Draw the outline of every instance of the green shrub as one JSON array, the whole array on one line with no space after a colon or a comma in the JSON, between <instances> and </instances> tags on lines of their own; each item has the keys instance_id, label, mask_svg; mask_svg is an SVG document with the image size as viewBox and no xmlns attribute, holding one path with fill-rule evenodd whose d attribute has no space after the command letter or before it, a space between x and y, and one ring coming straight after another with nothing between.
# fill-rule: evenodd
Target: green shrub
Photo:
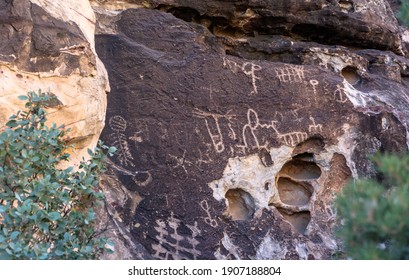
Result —
<instances>
[{"instance_id":1,"label":"green shrub","mask_svg":"<svg viewBox=\"0 0 409 280\"><path fill-rule=\"evenodd\" d=\"M338 218L340 224L337 228L338 236L343 240L343 244L346 255L354 259L409 259L409 156L387 155L375 155L374 160L380 173L384 177L381 183L374 180L359 180L352 182L342 190L336 200L336 206Z\"/></svg>"},{"instance_id":2,"label":"green shrub","mask_svg":"<svg viewBox=\"0 0 409 280\"><path fill-rule=\"evenodd\" d=\"M46 118L47 114L44 107L51 102L51 97L46 94L30 92L27 96L20 96L20 100L26 100L26 111L20 111L15 115L11 116L6 124L7 128L0 134L0 259L91 259L96 258L107 249L108 240L98 236L94 229L95 212L92 207L102 202L103 195L98 189L98 175L105 170L102 161L105 157L103 150L107 150L110 155L116 151L114 147L109 148L101 144L94 151L88 150L91 159L87 161L82 161L77 170L72 167L63 169L58 167L60 163L68 160L70 156L66 151L70 148L63 139L67 132L54 124L48 128L46 124Z\"/></svg>"},{"instance_id":3,"label":"green shrub","mask_svg":"<svg viewBox=\"0 0 409 280\"><path fill-rule=\"evenodd\" d=\"M397 16L405 25L409 25L409 0L401 0L401 6Z\"/></svg>"}]
</instances>

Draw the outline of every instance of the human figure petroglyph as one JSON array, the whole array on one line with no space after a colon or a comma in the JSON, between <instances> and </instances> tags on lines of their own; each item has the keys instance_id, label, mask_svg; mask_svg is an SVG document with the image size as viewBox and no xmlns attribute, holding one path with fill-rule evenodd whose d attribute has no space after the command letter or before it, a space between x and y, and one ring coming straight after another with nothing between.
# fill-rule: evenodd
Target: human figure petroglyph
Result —
<instances>
[{"instance_id":1,"label":"human figure petroglyph","mask_svg":"<svg viewBox=\"0 0 409 280\"><path fill-rule=\"evenodd\" d=\"M253 109L249 108L247 112L247 123L243 126L242 133L242 137L244 145L240 146L241 145L237 146L245 150L254 147L258 149L262 148L266 148L268 146L268 142L266 143L261 144L256 132L261 128L269 129L273 129L273 125L271 124L264 124L260 122L257 112Z\"/></svg>"},{"instance_id":2,"label":"human figure petroglyph","mask_svg":"<svg viewBox=\"0 0 409 280\"><path fill-rule=\"evenodd\" d=\"M112 131L115 131L109 135L114 138L113 145L118 147L118 155L117 157L121 165L127 166L129 165L133 167L135 166L132 161L134 160L129 148L125 133L127 126L127 122L123 117L119 116L114 116L109 119L109 125Z\"/></svg>"},{"instance_id":3,"label":"human figure petroglyph","mask_svg":"<svg viewBox=\"0 0 409 280\"><path fill-rule=\"evenodd\" d=\"M187 151L185 149L182 156L177 156L170 154L168 155L176 161L176 165L175 163L174 168L181 167L182 167L185 173L188 174L188 172L186 168L185 164L187 164L191 166L193 165L193 162L189 161L186 159L186 155Z\"/></svg>"},{"instance_id":4,"label":"human figure petroglyph","mask_svg":"<svg viewBox=\"0 0 409 280\"><path fill-rule=\"evenodd\" d=\"M205 124L213 145L217 153L222 153L225 149L224 141L223 139L223 135L220 126L220 119L223 118L229 121L236 116L230 114L230 110L225 114L210 113L197 109L193 112L193 115L199 118L201 118L205 120ZM210 123L211 121L214 125L214 128Z\"/></svg>"},{"instance_id":5,"label":"human figure petroglyph","mask_svg":"<svg viewBox=\"0 0 409 280\"><path fill-rule=\"evenodd\" d=\"M334 92L334 99L335 101L340 103L344 103L348 101L348 97L346 95L342 86L338 84L337 87L337 88Z\"/></svg>"},{"instance_id":6,"label":"human figure petroglyph","mask_svg":"<svg viewBox=\"0 0 409 280\"><path fill-rule=\"evenodd\" d=\"M321 124L317 124L316 125L315 120L314 118L310 116L311 117L309 117L312 123L313 124L309 125L309 133L313 134L318 133L322 133L322 126Z\"/></svg>"},{"instance_id":7,"label":"human figure petroglyph","mask_svg":"<svg viewBox=\"0 0 409 280\"><path fill-rule=\"evenodd\" d=\"M313 93L316 98L317 95L317 87L319 83L317 80L310 80L309 82L311 85L313 89Z\"/></svg>"},{"instance_id":8,"label":"human figure petroglyph","mask_svg":"<svg viewBox=\"0 0 409 280\"><path fill-rule=\"evenodd\" d=\"M201 233L196 221L193 225L186 225L192 232L191 236L183 236L178 233L178 230L181 224L181 220L175 218L173 212L166 222L160 219L156 220L156 225L154 228L158 234L155 237L158 243L159 244L152 244L151 247L155 252L154 257L165 260L170 259L176 260L181 259L187 259L183 256L186 252L195 259L200 256L201 252L197 250L197 245L201 243L195 238ZM182 241L186 241L190 246L182 245Z\"/></svg>"},{"instance_id":9,"label":"human figure petroglyph","mask_svg":"<svg viewBox=\"0 0 409 280\"><path fill-rule=\"evenodd\" d=\"M253 87L253 89L250 93L250 95L257 94L258 92L257 80L261 80L261 78L256 75L256 71L258 71L262 70L262 67L252 62L245 62L241 65L235 62L224 57L223 60L223 67L228 67L233 73L237 73L239 70L241 71L247 76L251 78L251 82Z\"/></svg>"},{"instance_id":10,"label":"human figure petroglyph","mask_svg":"<svg viewBox=\"0 0 409 280\"><path fill-rule=\"evenodd\" d=\"M201 208L206 212L207 216L207 217L204 218L205 223L213 227L214 228L216 228L218 225L217 221L211 217L210 213L210 209L207 200L202 200L200 203Z\"/></svg>"},{"instance_id":11,"label":"human figure petroglyph","mask_svg":"<svg viewBox=\"0 0 409 280\"><path fill-rule=\"evenodd\" d=\"M287 65L280 69L276 70L275 71L277 76L280 81L280 82L287 83L301 83L305 80L304 67L305 66L299 65Z\"/></svg>"},{"instance_id":12,"label":"human figure petroglyph","mask_svg":"<svg viewBox=\"0 0 409 280\"><path fill-rule=\"evenodd\" d=\"M209 93L210 98L212 101L213 97L213 93L219 93L220 91L214 88L210 85L209 87L201 87L201 89L207 90Z\"/></svg>"}]
</instances>

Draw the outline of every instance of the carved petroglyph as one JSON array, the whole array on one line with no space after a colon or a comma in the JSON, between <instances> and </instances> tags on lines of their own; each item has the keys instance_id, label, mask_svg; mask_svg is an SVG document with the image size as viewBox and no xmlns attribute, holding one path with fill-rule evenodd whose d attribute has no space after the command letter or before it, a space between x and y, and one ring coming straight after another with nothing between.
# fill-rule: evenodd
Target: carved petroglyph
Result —
<instances>
[{"instance_id":1,"label":"carved petroglyph","mask_svg":"<svg viewBox=\"0 0 409 280\"><path fill-rule=\"evenodd\" d=\"M314 118L310 117L311 123L308 127L308 132L297 131L285 133L281 133L278 127L279 123L286 120L291 116L292 121L302 123L304 119L296 110L285 118L281 112L275 112L274 119L280 119L280 121L276 120L261 121L255 109L249 108L246 115L247 121L242 127L236 128L237 124L231 122L236 116L229 111L225 114L208 113L197 109L193 112L194 116L205 120L205 124L209 135L211 139L211 144L217 153L224 152L229 141L225 142L226 139L234 140L234 142L241 142L238 144L231 144L227 148L233 156L237 148L241 150L241 153L245 153L253 149L267 149L271 143L269 137L274 137L283 144L288 146L293 147L304 141L308 138L308 134L318 134L322 132L322 124L317 124ZM211 159L203 160L204 152L200 151L200 160L196 162L198 164L211 162ZM222 128L220 119L225 119L226 121ZM240 133L236 133L237 129L240 129ZM226 135L225 140L223 135ZM312 84L318 84L313 82Z\"/></svg>"},{"instance_id":2,"label":"carved petroglyph","mask_svg":"<svg viewBox=\"0 0 409 280\"><path fill-rule=\"evenodd\" d=\"M209 153L208 151L204 152L201 152L203 151L199 149L199 158L196 162L196 163L200 168L202 165L203 164L209 164L213 162L214 161L210 158ZM206 144L210 146L210 148L207 150L211 149L211 146L210 144Z\"/></svg>"},{"instance_id":3,"label":"carved petroglyph","mask_svg":"<svg viewBox=\"0 0 409 280\"><path fill-rule=\"evenodd\" d=\"M322 133L322 126L321 124L317 124L315 123L315 119L312 117L310 117L310 119L312 123L313 124L309 125L309 129L308 129L310 134L313 134Z\"/></svg>"},{"instance_id":4,"label":"carved petroglyph","mask_svg":"<svg viewBox=\"0 0 409 280\"><path fill-rule=\"evenodd\" d=\"M209 93L211 101L213 98L213 93L219 93L220 91L216 89L215 89L211 86L209 87L201 87L201 89L207 90Z\"/></svg>"},{"instance_id":5,"label":"carved petroglyph","mask_svg":"<svg viewBox=\"0 0 409 280\"><path fill-rule=\"evenodd\" d=\"M215 149L217 153L222 153L225 149L224 141L223 139L223 135L220 126L220 119L223 118L229 121L236 116L230 114L230 111L223 115L222 114L210 113L202 111L198 109L194 110L193 115L199 118L203 118L205 120L205 124L209 135L213 144L214 148ZM213 123L214 127L213 128L211 124L209 123Z\"/></svg>"},{"instance_id":6,"label":"carved petroglyph","mask_svg":"<svg viewBox=\"0 0 409 280\"><path fill-rule=\"evenodd\" d=\"M232 123L228 123L229 132L228 135L230 139L235 140L237 139L237 136L231 124Z\"/></svg>"},{"instance_id":7,"label":"carved petroglyph","mask_svg":"<svg viewBox=\"0 0 409 280\"><path fill-rule=\"evenodd\" d=\"M293 147L300 143L304 141L308 138L308 134L304 132L292 132L283 134L278 131L276 127L277 121L272 121L272 127L275 132L276 132L277 136L278 139L287 146Z\"/></svg>"},{"instance_id":8,"label":"carved petroglyph","mask_svg":"<svg viewBox=\"0 0 409 280\"><path fill-rule=\"evenodd\" d=\"M193 165L193 162L189 161L186 159L186 155L187 151L185 149L182 156L177 156L170 154L169 156L173 159L174 159L176 163L173 167L175 168L182 167L185 173L188 174L188 172L185 165L187 164L191 166Z\"/></svg>"},{"instance_id":9,"label":"carved petroglyph","mask_svg":"<svg viewBox=\"0 0 409 280\"><path fill-rule=\"evenodd\" d=\"M305 66L299 65L287 65L282 68L278 70L275 70L278 79L283 83L301 83L305 80L304 67Z\"/></svg>"},{"instance_id":10,"label":"carved petroglyph","mask_svg":"<svg viewBox=\"0 0 409 280\"><path fill-rule=\"evenodd\" d=\"M192 225L186 225L192 232L191 236L183 236L178 233L178 230L181 224L181 220L175 218L172 211L170 218L166 222L160 219L156 221L155 231L159 234L155 236L155 237L159 244L152 244L152 249L155 251L154 256L158 259L162 259L166 260L171 259L176 260L183 259L187 259L186 253L194 257L192 259L197 259L201 252L197 250L197 246L200 242L196 238L201 232L196 222Z\"/></svg>"},{"instance_id":11,"label":"carved petroglyph","mask_svg":"<svg viewBox=\"0 0 409 280\"><path fill-rule=\"evenodd\" d=\"M314 96L317 96L317 87L319 83L317 80L310 80L309 82L311 85L313 89L313 92Z\"/></svg>"},{"instance_id":12,"label":"carved petroglyph","mask_svg":"<svg viewBox=\"0 0 409 280\"><path fill-rule=\"evenodd\" d=\"M119 116L114 116L109 119L109 126L114 132L110 134L110 137L114 138L113 145L118 147L118 154L117 159L119 160L120 164L126 166L130 165L130 166L134 167L133 161L134 159L130 151L126 136L124 133L127 127L127 122L123 117Z\"/></svg>"},{"instance_id":13,"label":"carved petroglyph","mask_svg":"<svg viewBox=\"0 0 409 280\"><path fill-rule=\"evenodd\" d=\"M139 186L143 186L142 187L149 185L152 182L153 178L152 173L151 175L150 171L131 171L124 168L116 165L114 164L110 164L111 167L124 174L132 176L132 180ZM142 176L140 175L146 175L142 177L145 179L136 179Z\"/></svg>"},{"instance_id":14,"label":"carved petroglyph","mask_svg":"<svg viewBox=\"0 0 409 280\"><path fill-rule=\"evenodd\" d=\"M261 80L261 78L256 75L256 71L258 71L262 70L262 67L252 62L245 62L241 65L238 63L228 59L224 57L223 60L223 67L228 68L234 73L236 73L240 70L241 71L247 76L251 79L251 84L252 82L253 89L250 93L250 95L257 94L258 92L257 80Z\"/></svg>"},{"instance_id":15,"label":"carved petroglyph","mask_svg":"<svg viewBox=\"0 0 409 280\"><path fill-rule=\"evenodd\" d=\"M256 133L259 128L272 128L274 129L272 124L261 124L258 115L256 111L250 108L247 112L247 123L243 126L242 133L243 145L239 145L237 146L244 149L244 150L253 148L255 147L259 149L262 148L267 148L268 144L269 143L263 143L265 144L261 145L257 135Z\"/></svg>"},{"instance_id":16,"label":"carved petroglyph","mask_svg":"<svg viewBox=\"0 0 409 280\"><path fill-rule=\"evenodd\" d=\"M138 143L144 142L143 141L143 139L141 135L142 132L138 131L139 132L135 132L133 136L129 137L129 141L130 140L134 141L135 145Z\"/></svg>"},{"instance_id":17,"label":"carved petroglyph","mask_svg":"<svg viewBox=\"0 0 409 280\"><path fill-rule=\"evenodd\" d=\"M217 221L211 217L210 213L209 209L210 210L207 200L202 200L200 203L201 208L206 212L207 216L208 217L204 218L205 223L213 227L214 228L216 228L218 225Z\"/></svg>"},{"instance_id":18,"label":"carved petroglyph","mask_svg":"<svg viewBox=\"0 0 409 280\"><path fill-rule=\"evenodd\" d=\"M137 179L137 176L133 176L132 178L133 182L139 186L144 187L148 185L152 182L153 178L150 172L148 171L140 171L135 173L137 173L137 175L142 174L146 175L146 178L145 178L141 180Z\"/></svg>"},{"instance_id":19,"label":"carved petroglyph","mask_svg":"<svg viewBox=\"0 0 409 280\"><path fill-rule=\"evenodd\" d=\"M335 101L340 103L344 103L348 101L348 98L346 94L345 93L344 89L341 85L337 85L337 89L334 92L334 99Z\"/></svg>"}]
</instances>

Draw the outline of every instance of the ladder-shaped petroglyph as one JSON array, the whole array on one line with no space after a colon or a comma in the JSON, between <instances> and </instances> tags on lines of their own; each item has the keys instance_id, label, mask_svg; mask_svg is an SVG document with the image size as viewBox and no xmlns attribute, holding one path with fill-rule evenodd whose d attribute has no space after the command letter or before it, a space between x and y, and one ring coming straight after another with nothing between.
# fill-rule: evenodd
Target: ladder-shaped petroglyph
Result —
<instances>
[{"instance_id":1,"label":"ladder-shaped petroglyph","mask_svg":"<svg viewBox=\"0 0 409 280\"><path fill-rule=\"evenodd\" d=\"M191 230L191 236L183 236L178 233L178 229L180 228L181 224L181 220L175 218L172 211L170 218L166 222L160 219L156 221L155 231L159 234L155 236L158 243L156 244L152 244L151 246L154 251L154 257L158 259L162 259L166 260L173 259L173 260L188 259L187 255L191 256L196 259L200 256L201 252L197 250L197 246L200 242L196 238L201 232L196 221L195 220L194 225L187 225L185 226Z\"/></svg>"},{"instance_id":2,"label":"ladder-shaped petroglyph","mask_svg":"<svg viewBox=\"0 0 409 280\"><path fill-rule=\"evenodd\" d=\"M310 116L310 119L312 123L313 124L309 125L309 129L308 129L310 134L317 134L322 133L322 125L320 124L316 124L316 123L314 118Z\"/></svg>"},{"instance_id":3,"label":"ladder-shaped petroglyph","mask_svg":"<svg viewBox=\"0 0 409 280\"><path fill-rule=\"evenodd\" d=\"M348 98L346 94L345 93L344 88L340 85L338 83L337 88L334 92L334 100L339 103L346 103L348 100Z\"/></svg>"},{"instance_id":4,"label":"ladder-shaped petroglyph","mask_svg":"<svg viewBox=\"0 0 409 280\"><path fill-rule=\"evenodd\" d=\"M300 83L304 82L305 78L305 73L304 66L300 65L285 65L284 67L277 70L275 70L277 78L283 83Z\"/></svg>"},{"instance_id":5,"label":"ladder-shaped petroglyph","mask_svg":"<svg viewBox=\"0 0 409 280\"><path fill-rule=\"evenodd\" d=\"M231 115L229 111L225 114L210 113L197 109L193 112L193 116L204 119L207 130L212 142L213 146L217 153L222 153L225 149L224 141L223 136L220 125L220 119L224 118L229 121L236 116Z\"/></svg>"},{"instance_id":6,"label":"ladder-shaped petroglyph","mask_svg":"<svg viewBox=\"0 0 409 280\"><path fill-rule=\"evenodd\" d=\"M276 132L277 136L278 139L287 146L293 147L300 143L304 141L308 138L308 134L304 132L300 132L280 133L277 128L277 121L272 121L272 127L275 132Z\"/></svg>"},{"instance_id":7,"label":"ladder-shaped petroglyph","mask_svg":"<svg viewBox=\"0 0 409 280\"><path fill-rule=\"evenodd\" d=\"M200 203L201 208L206 212L207 216L207 217L204 218L205 223L213 227L214 228L216 228L218 225L217 221L215 219L214 220L210 214L210 209L207 200L202 200Z\"/></svg>"},{"instance_id":8,"label":"ladder-shaped petroglyph","mask_svg":"<svg viewBox=\"0 0 409 280\"><path fill-rule=\"evenodd\" d=\"M251 84L252 82L253 89L250 93L250 95L253 95L258 93L258 91L257 80L261 80L261 78L257 76L256 72L262 70L262 67L252 62L245 62L242 64L240 64L234 61L228 59L224 57L223 60L223 67L226 68L226 67L230 69L233 73L237 73L239 71L243 72L243 73L251 79Z\"/></svg>"},{"instance_id":9,"label":"ladder-shaped petroglyph","mask_svg":"<svg viewBox=\"0 0 409 280\"><path fill-rule=\"evenodd\" d=\"M118 154L117 158L122 166L130 166L134 167L133 161L134 159L130 151L129 147L125 133L127 126L126 120L122 117L117 115L110 118L109 121L109 125L113 133L110 134L110 137L114 139L112 144L118 148Z\"/></svg>"}]
</instances>

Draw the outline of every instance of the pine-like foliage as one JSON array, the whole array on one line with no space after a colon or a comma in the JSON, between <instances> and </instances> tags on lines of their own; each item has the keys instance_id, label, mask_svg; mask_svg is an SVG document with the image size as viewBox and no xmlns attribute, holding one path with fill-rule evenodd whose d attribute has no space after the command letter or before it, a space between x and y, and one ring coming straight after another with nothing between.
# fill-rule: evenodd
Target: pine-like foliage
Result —
<instances>
[{"instance_id":1,"label":"pine-like foliage","mask_svg":"<svg viewBox=\"0 0 409 280\"><path fill-rule=\"evenodd\" d=\"M338 235L343 241L344 249L348 257L355 259L409 259L409 156L387 155L378 155L373 158L377 166L378 170L384 177L381 183L374 180L359 180L352 182L342 190L341 194L336 198L336 206L338 218L340 224L337 228Z\"/></svg>"},{"instance_id":2,"label":"pine-like foliage","mask_svg":"<svg viewBox=\"0 0 409 280\"><path fill-rule=\"evenodd\" d=\"M62 162L68 160L70 156L66 151L70 148L63 140L68 131L53 124L50 128L46 124L46 112L43 108L50 100L50 95L31 92L26 96L20 96L20 100L26 100L26 110L10 117L5 129L0 135L0 259L90 259L97 258L106 248L108 240L97 236L94 227L95 214L93 207L102 201L103 195L97 188L99 174L104 171L102 160L106 157L102 150L107 149L109 154L115 153L115 148L109 148L101 144L93 151L89 150L90 160L81 162L77 170L72 167L61 169L57 166Z\"/></svg>"}]
</instances>

